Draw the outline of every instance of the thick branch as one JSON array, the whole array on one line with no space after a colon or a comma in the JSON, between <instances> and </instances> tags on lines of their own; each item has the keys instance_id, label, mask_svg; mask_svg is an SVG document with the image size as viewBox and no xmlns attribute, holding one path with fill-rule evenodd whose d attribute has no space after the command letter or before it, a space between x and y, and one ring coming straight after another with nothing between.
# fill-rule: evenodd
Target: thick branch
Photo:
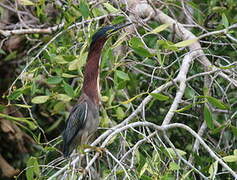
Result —
<instances>
[{"instance_id":1,"label":"thick branch","mask_svg":"<svg viewBox=\"0 0 237 180\"><path fill-rule=\"evenodd\" d=\"M187 131L198 140L207 151L210 155L212 157L217 161L232 174L233 177L237 178L237 174L220 158L217 156L205 142L196 132L189 127L183 124L177 123L167 125L159 126L155 124L148 122L135 122L122 127L118 129L117 129L108 136L104 141L101 146L101 147L105 147L114 136L119 133L128 129L130 129L141 126L149 127L159 131L165 131L176 128L181 128L186 130ZM96 154L88 164L85 170L88 170L89 168L95 161L99 156L101 154L97 153Z\"/></svg>"}]
</instances>

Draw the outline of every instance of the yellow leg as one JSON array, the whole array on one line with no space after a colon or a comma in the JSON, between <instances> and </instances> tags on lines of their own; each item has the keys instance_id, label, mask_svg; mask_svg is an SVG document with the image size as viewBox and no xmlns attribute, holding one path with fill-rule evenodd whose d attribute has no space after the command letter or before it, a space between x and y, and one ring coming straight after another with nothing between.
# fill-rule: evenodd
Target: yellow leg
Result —
<instances>
[{"instance_id":1,"label":"yellow leg","mask_svg":"<svg viewBox=\"0 0 237 180\"><path fill-rule=\"evenodd\" d=\"M100 153L101 157L103 153L104 152L106 151L106 148L96 147L97 146L92 146L85 144L83 146L82 144L82 149L90 149Z\"/></svg>"}]
</instances>

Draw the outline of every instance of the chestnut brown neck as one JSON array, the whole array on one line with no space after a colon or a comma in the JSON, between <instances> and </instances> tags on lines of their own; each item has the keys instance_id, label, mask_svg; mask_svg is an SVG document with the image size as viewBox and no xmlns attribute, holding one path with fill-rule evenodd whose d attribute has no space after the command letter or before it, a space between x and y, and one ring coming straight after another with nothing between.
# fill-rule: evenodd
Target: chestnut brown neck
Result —
<instances>
[{"instance_id":1,"label":"chestnut brown neck","mask_svg":"<svg viewBox=\"0 0 237 180\"><path fill-rule=\"evenodd\" d=\"M100 38L90 46L89 52L87 60L87 63L85 67L84 80L83 86L82 89L83 93L85 93L94 103L98 105L99 104L99 100L98 83L97 84L99 73L99 67L100 61L101 51L105 42L108 39L104 38Z\"/></svg>"}]
</instances>

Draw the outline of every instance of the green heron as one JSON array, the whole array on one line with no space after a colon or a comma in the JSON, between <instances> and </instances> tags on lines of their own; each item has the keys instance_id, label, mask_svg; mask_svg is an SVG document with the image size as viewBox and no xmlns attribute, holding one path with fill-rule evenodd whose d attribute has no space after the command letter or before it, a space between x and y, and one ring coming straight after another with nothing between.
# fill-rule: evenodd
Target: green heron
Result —
<instances>
[{"instance_id":1,"label":"green heron","mask_svg":"<svg viewBox=\"0 0 237 180\"><path fill-rule=\"evenodd\" d=\"M99 124L99 91L98 80L100 59L102 48L106 41L112 34L118 30L131 24L130 22L129 24L117 25L112 25L106 26L97 31L92 37L92 41L90 45L87 59L87 63L85 67L83 87L82 88L82 93L76 105L73 107L67 120L66 126L62 136L63 136L63 153L65 157L68 157L77 146L80 145L87 144L90 137L97 129Z\"/></svg>"}]
</instances>

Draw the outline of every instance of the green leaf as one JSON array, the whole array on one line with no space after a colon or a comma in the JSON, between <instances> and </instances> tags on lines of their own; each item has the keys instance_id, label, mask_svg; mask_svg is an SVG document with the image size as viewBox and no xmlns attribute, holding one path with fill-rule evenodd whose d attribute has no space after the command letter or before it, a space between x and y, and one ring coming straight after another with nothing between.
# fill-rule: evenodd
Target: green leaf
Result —
<instances>
[{"instance_id":1,"label":"green leaf","mask_svg":"<svg viewBox=\"0 0 237 180\"><path fill-rule=\"evenodd\" d=\"M102 96L101 99L102 102L108 102L109 98L108 96Z\"/></svg>"},{"instance_id":2,"label":"green leaf","mask_svg":"<svg viewBox=\"0 0 237 180\"><path fill-rule=\"evenodd\" d=\"M40 175L40 169L37 159L34 157L30 157L27 162L26 176L27 180L31 180L38 179L34 176L35 174L38 178Z\"/></svg>"},{"instance_id":3,"label":"green leaf","mask_svg":"<svg viewBox=\"0 0 237 180\"><path fill-rule=\"evenodd\" d=\"M142 96L143 95L148 93L142 93L140 94L139 94L131 98L126 101L121 102L121 104L128 104L137 98Z\"/></svg>"},{"instance_id":4,"label":"green leaf","mask_svg":"<svg viewBox=\"0 0 237 180\"><path fill-rule=\"evenodd\" d=\"M224 128L228 127L228 125L226 122L224 125L223 123L220 127L213 129L212 128L211 134L215 134L221 132Z\"/></svg>"},{"instance_id":5,"label":"green leaf","mask_svg":"<svg viewBox=\"0 0 237 180\"><path fill-rule=\"evenodd\" d=\"M38 158L32 157L34 166L33 169L34 167L34 173L37 174L35 175L39 177L40 175L40 169L37 159Z\"/></svg>"},{"instance_id":6,"label":"green leaf","mask_svg":"<svg viewBox=\"0 0 237 180\"><path fill-rule=\"evenodd\" d=\"M210 177L212 180L215 176L217 172L218 168L218 161L216 161L210 166L209 171Z\"/></svg>"},{"instance_id":7,"label":"green leaf","mask_svg":"<svg viewBox=\"0 0 237 180\"><path fill-rule=\"evenodd\" d=\"M236 137L237 137L237 127L231 125L231 130Z\"/></svg>"},{"instance_id":8,"label":"green leaf","mask_svg":"<svg viewBox=\"0 0 237 180\"><path fill-rule=\"evenodd\" d=\"M185 47L190 45L194 43L199 39L195 38L193 39L191 39L179 42L179 43L174 44L175 47Z\"/></svg>"},{"instance_id":9,"label":"green leaf","mask_svg":"<svg viewBox=\"0 0 237 180\"><path fill-rule=\"evenodd\" d=\"M127 81L121 81L117 83L117 90L120 90L125 88L127 84Z\"/></svg>"},{"instance_id":10,"label":"green leaf","mask_svg":"<svg viewBox=\"0 0 237 180\"><path fill-rule=\"evenodd\" d=\"M192 108L193 104L190 104L182 108L175 111L176 112L181 112L186 111Z\"/></svg>"},{"instance_id":11,"label":"green leaf","mask_svg":"<svg viewBox=\"0 0 237 180\"><path fill-rule=\"evenodd\" d=\"M78 76L79 75L75 75L66 73L62 73L62 77L67 78L73 78Z\"/></svg>"},{"instance_id":12,"label":"green leaf","mask_svg":"<svg viewBox=\"0 0 237 180\"><path fill-rule=\"evenodd\" d=\"M229 22L225 14L223 12L222 15L222 23L226 29L227 28L229 27Z\"/></svg>"},{"instance_id":13,"label":"green leaf","mask_svg":"<svg viewBox=\"0 0 237 180\"><path fill-rule=\"evenodd\" d=\"M174 162L170 162L169 165L169 170L174 171L176 171L180 169L180 166Z\"/></svg>"},{"instance_id":14,"label":"green leaf","mask_svg":"<svg viewBox=\"0 0 237 180\"><path fill-rule=\"evenodd\" d=\"M116 13L120 11L114 7L110 4L106 2L107 3L103 3L104 7L111 13Z\"/></svg>"},{"instance_id":15,"label":"green leaf","mask_svg":"<svg viewBox=\"0 0 237 180\"><path fill-rule=\"evenodd\" d=\"M19 3L22 5L28 6L32 6L35 5L32 1L28 0L19 0Z\"/></svg>"},{"instance_id":16,"label":"green leaf","mask_svg":"<svg viewBox=\"0 0 237 180\"><path fill-rule=\"evenodd\" d=\"M41 104L46 102L49 98L49 96L38 96L34 97L31 101L32 103L37 104Z\"/></svg>"},{"instance_id":17,"label":"green leaf","mask_svg":"<svg viewBox=\"0 0 237 180\"><path fill-rule=\"evenodd\" d=\"M237 156L235 155L228 155L230 156L226 156L222 158L225 162L237 162Z\"/></svg>"},{"instance_id":18,"label":"green leaf","mask_svg":"<svg viewBox=\"0 0 237 180\"><path fill-rule=\"evenodd\" d=\"M206 105L204 105L204 119L206 123L208 128L213 129L214 127L212 116L212 114L209 109L210 108Z\"/></svg>"},{"instance_id":19,"label":"green leaf","mask_svg":"<svg viewBox=\"0 0 237 180\"><path fill-rule=\"evenodd\" d=\"M119 106L116 110L116 115L119 120L122 120L125 116L125 114L122 108L120 107Z\"/></svg>"},{"instance_id":20,"label":"green leaf","mask_svg":"<svg viewBox=\"0 0 237 180\"><path fill-rule=\"evenodd\" d=\"M87 4L83 1L81 1L79 6L79 10L84 18L87 18L89 15L89 9Z\"/></svg>"},{"instance_id":21,"label":"green leaf","mask_svg":"<svg viewBox=\"0 0 237 180\"><path fill-rule=\"evenodd\" d=\"M191 170L184 174L182 176L180 180L189 180L188 177L190 177L190 173L194 170L192 168Z\"/></svg>"},{"instance_id":22,"label":"green leaf","mask_svg":"<svg viewBox=\"0 0 237 180\"><path fill-rule=\"evenodd\" d=\"M67 94L68 96L73 97L74 97L75 93L74 95L74 90L73 89L70 85L65 82L63 82L64 86L64 90Z\"/></svg>"},{"instance_id":23,"label":"green leaf","mask_svg":"<svg viewBox=\"0 0 237 180\"><path fill-rule=\"evenodd\" d=\"M22 89L18 89L14 91L7 97L9 100L16 100L23 94L23 90Z\"/></svg>"},{"instance_id":24,"label":"green leaf","mask_svg":"<svg viewBox=\"0 0 237 180\"><path fill-rule=\"evenodd\" d=\"M191 99L193 99L195 96L195 92L192 88L188 87L185 89L185 97Z\"/></svg>"},{"instance_id":25,"label":"green leaf","mask_svg":"<svg viewBox=\"0 0 237 180\"><path fill-rule=\"evenodd\" d=\"M115 172L117 176L124 176L125 173L124 170L120 169L122 170L118 170Z\"/></svg>"},{"instance_id":26,"label":"green leaf","mask_svg":"<svg viewBox=\"0 0 237 180\"><path fill-rule=\"evenodd\" d=\"M129 45L131 46L135 53L141 56L146 57L151 57L154 55L152 54L148 51L148 50L144 48L144 44L143 43L139 38L135 37L133 38L129 41Z\"/></svg>"},{"instance_id":27,"label":"green leaf","mask_svg":"<svg viewBox=\"0 0 237 180\"><path fill-rule=\"evenodd\" d=\"M169 153L167 154L172 156L172 158L177 158L175 151L171 148L166 148L166 151ZM182 156L186 155L186 152L176 148L177 149L175 149L178 154Z\"/></svg>"},{"instance_id":28,"label":"green leaf","mask_svg":"<svg viewBox=\"0 0 237 180\"><path fill-rule=\"evenodd\" d=\"M45 148L44 146L44 151L49 152L54 152L58 151L58 149L54 147L50 146L46 146Z\"/></svg>"},{"instance_id":29,"label":"green leaf","mask_svg":"<svg viewBox=\"0 0 237 180\"><path fill-rule=\"evenodd\" d=\"M144 45L140 38L136 37L134 37L130 39L129 44L132 48L144 47Z\"/></svg>"},{"instance_id":30,"label":"green leaf","mask_svg":"<svg viewBox=\"0 0 237 180\"><path fill-rule=\"evenodd\" d=\"M63 57L64 60L68 62L70 62L76 59L78 57L75 55L71 55L73 54L67 55L69 54L64 54ZM67 51L68 51L67 47L66 50ZM87 44L86 42L85 44Z\"/></svg>"},{"instance_id":31,"label":"green leaf","mask_svg":"<svg viewBox=\"0 0 237 180\"><path fill-rule=\"evenodd\" d=\"M87 56L88 53L86 52L81 53L79 56L77 56L76 60L73 61L69 63L69 65L68 69L71 71L81 69L82 65L83 67L86 62Z\"/></svg>"},{"instance_id":32,"label":"green leaf","mask_svg":"<svg viewBox=\"0 0 237 180\"><path fill-rule=\"evenodd\" d=\"M102 114L101 112L102 116L99 117L101 117L100 120L100 126L102 127L106 127L106 128L110 126L111 121L107 114L106 110L102 108Z\"/></svg>"},{"instance_id":33,"label":"green leaf","mask_svg":"<svg viewBox=\"0 0 237 180\"><path fill-rule=\"evenodd\" d=\"M9 61L16 58L17 56L17 51L12 51L14 52L10 52L4 59L4 61Z\"/></svg>"},{"instance_id":34,"label":"green leaf","mask_svg":"<svg viewBox=\"0 0 237 180\"><path fill-rule=\"evenodd\" d=\"M60 118L59 119L55 121L52 125L45 130L46 133L50 132L59 127L59 125L62 121L64 119Z\"/></svg>"},{"instance_id":35,"label":"green leaf","mask_svg":"<svg viewBox=\"0 0 237 180\"><path fill-rule=\"evenodd\" d=\"M56 85L54 84L59 84L63 79L62 78L58 76L53 76L55 77L51 77L47 79L47 83L49 84Z\"/></svg>"},{"instance_id":36,"label":"green leaf","mask_svg":"<svg viewBox=\"0 0 237 180\"><path fill-rule=\"evenodd\" d=\"M2 111L7 108L6 107L5 105L1 105L0 103L0 112L4 112Z\"/></svg>"},{"instance_id":37,"label":"green leaf","mask_svg":"<svg viewBox=\"0 0 237 180\"><path fill-rule=\"evenodd\" d=\"M130 79L127 73L124 72L119 70L116 70L115 72L117 77L124 80L130 80Z\"/></svg>"},{"instance_id":38,"label":"green leaf","mask_svg":"<svg viewBox=\"0 0 237 180\"><path fill-rule=\"evenodd\" d=\"M159 93L150 93L150 95L158 100L162 101L166 101L170 98L169 97Z\"/></svg>"},{"instance_id":39,"label":"green leaf","mask_svg":"<svg viewBox=\"0 0 237 180\"><path fill-rule=\"evenodd\" d=\"M237 156L237 149L235 149L233 154L236 156Z\"/></svg>"},{"instance_id":40,"label":"green leaf","mask_svg":"<svg viewBox=\"0 0 237 180\"><path fill-rule=\"evenodd\" d=\"M53 112L53 114L55 114L59 113L63 111L65 111L65 103L61 101L57 103L54 105Z\"/></svg>"},{"instance_id":41,"label":"green leaf","mask_svg":"<svg viewBox=\"0 0 237 180\"><path fill-rule=\"evenodd\" d=\"M160 176L160 180L174 180L178 178L174 175L168 172L167 171L164 175Z\"/></svg>"},{"instance_id":42,"label":"green leaf","mask_svg":"<svg viewBox=\"0 0 237 180\"><path fill-rule=\"evenodd\" d=\"M13 104L16 106L23 108L31 108L32 106L24 104Z\"/></svg>"},{"instance_id":43,"label":"green leaf","mask_svg":"<svg viewBox=\"0 0 237 180\"><path fill-rule=\"evenodd\" d=\"M34 180L34 171L32 166L33 166L30 158L27 162L26 176L27 180Z\"/></svg>"},{"instance_id":44,"label":"green leaf","mask_svg":"<svg viewBox=\"0 0 237 180\"><path fill-rule=\"evenodd\" d=\"M226 66L219 67L217 68L224 69L229 69L237 67L237 65L228 65Z\"/></svg>"},{"instance_id":45,"label":"green leaf","mask_svg":"<svg viewBox=\"0 0 237 180\"><path fill-rule=\"evenodd\" d=\"M166 49L174 51L178 51L178 48L174 46L174 43L170 41L166 40L157 40L157 44L160 49Z\"/></svg>"},{"instance_id":46,"label":"green leaf","mask_svg":"<svg viewBox=\"0 0 237 180\"><path fill-rule=\"evenodd\" d=\"M133 49L135 53L141 56L146 57L153 57L153 54L152 54L146 49L142 47L136 47L138 48L133 47L132 49Z\"/></svg>"},{"instance_id":47,"label":"green leaf","mask_svg":"<svg viewBox=\"0 0 237 180\"><path fill-rule=\"evenodd\" d=\"M211 11L220 13L226 11L226 7L216 6L211 9L213 10Z\"/></svg>"},{"instance_id":48,"label":"green leaf","mask_svg":"<svg viewBox=\"0 0 237 180\"><path fill-rule=\"evenodd\" d=\"M61 101L68 102L72 99L71 97L65 94L58 94L54 97L56 97L56 99Z\"/></svg>"},{"instance_id":49,"label":"green leaf","mask_svg":"<svg viewBox=\"0 0 237 180\"><path fill-rule=\"evenodd\" d=\"M142 180L155 180L153 178L144 174L139 178Z\"/></svg>"},{"instance_id":50,"label":"green leaf","mask_svg":"<svg viewBox=\"0 0 237 180\"><path fill-rule=\"evenodd\" d=\"M141 169L139 176L140 177L143 175L148 168L148 163L145 163Z\"/></svg>"},{"instance_id":51,"label":"green leaf","mask_svg":"<svg viewBox=\"0 0 237 180\"><path fill-rule=\"evenodd\" d=\"M65 64L69 63L69 62L65 60L63 56L59 55L54 57L53 56L53 61L59 64Z\"/></svg>"},{"instance_id":52,"label":"green leaf","mask_svg":"<svg viewBox=\"0 0 237 180\"><path fill-rule=\"evenodd\" d=\"M32 119L30 118L22 118L6 115L8 114L4 114L0 113L0 117L13 121L14 121L22 123L26 123L29 127L30 129L35 130L37 127L34 122L33 122L28 119Z\"/></svg>"},{"instance_id":53,"label":"green leaf","mask_svg":"<svg viewBox=\"0 0 237 180\"><path fill-rule=\"evenodd\" d=\"M6 52L2 49L0 47L0 54L6 55Z\"/></svg>"},{"instance_id":54,"label":"green leaf","mask_svg":"<svg viewBox=\"0 0 237 180\"><path fill-rule=\"evenodd\" d=\"M112 23L113 24L120 24L126 22L126 17L124 16L117 16L113 18Z\"/></svg>"},{"instance_id":55,"label":"green leaf","mask_svg":"<svg viewBox=\"0 0 237 180\"><path fill-rule=\"evenodd\" d=\"M104 12L101 12L105 10L98 8L94 7L93 9L92 7L92 12L94 16L95 17L102 16Z\"/></svg>"},{"instance_id":56,"label":"green leaf","mask_svg":"<svg viewBox=\"0 0 237 180\"><path fill-rule=\"evenodd\" d=\"M230 108L225 104L219 100L213 97L209 96L205 96L205 97L208 101L209 103L216 107L220 109L227 110Z\"/></svg>"},{"instance_id":57,"label":"green leaf","mask_svg":"<svg viewBox=\"0 0 237 180\"><path fill-rule=\"evenodd\" d=\"M145 34L156 34L166 29L171 25L169 24L163 24L157 27L151 31Z\"/></svg>"},{"instance_id":58,"label":"green leaf","mask_svg":"<svg viewBox=\"0 0 237 180\"><path fill-rule=\"evenodd\" d=\"M113 49L121 45L126 39L124 38L128 35L127 34L126 32L121 35L123 36L120 36L118 40L113 44L111 48Z\"/></svg>"},{"instance_id":59,"label":"green leaf","mask_svg":"<svg viewBox=\"0 0 237 180\"><path fill-rule=\"evenodd\" d=\"M12 93L8 96L6 97L10 100L18 100L19 97L23 94L30 91L28 90L32 87L28 86L22 86L24 87L14 90L16 91L10 92Z\"/></svg>"}]
</instances>

